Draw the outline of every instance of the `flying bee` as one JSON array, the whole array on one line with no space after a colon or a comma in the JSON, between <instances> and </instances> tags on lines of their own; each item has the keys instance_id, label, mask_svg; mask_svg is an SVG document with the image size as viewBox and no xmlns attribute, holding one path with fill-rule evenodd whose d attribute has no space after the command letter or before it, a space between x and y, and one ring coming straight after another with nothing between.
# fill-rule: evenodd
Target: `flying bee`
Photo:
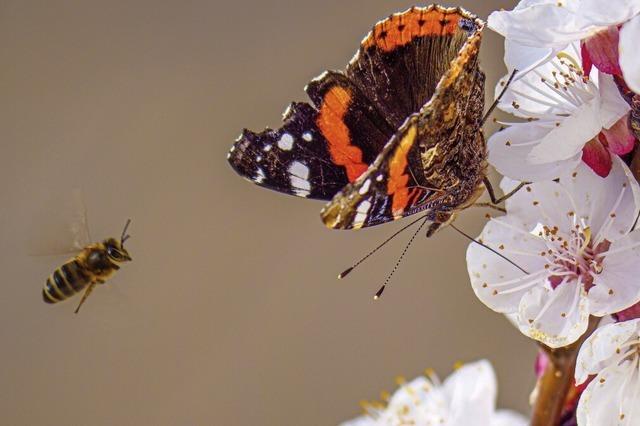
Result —
<instances>
[{"instance_id":1,"label":"flying bee","mask_svg":"<svg viewBox=\"0 0 640 426\"><path fill-rule=\"evenodd\" d=\"M101 242L90 244L83 248L81 252L58 268L48 277L42 291L43 300L49 304L61 302L85 289L84 293L74 313L78 313L80 308L97 284L104 284L111 275L120 268L119 264L133 260L124 246L124 242L131 236L126 233L131 220L127 220L119 241L114 238L108 238Z\"/></svg>"}]
</instances>

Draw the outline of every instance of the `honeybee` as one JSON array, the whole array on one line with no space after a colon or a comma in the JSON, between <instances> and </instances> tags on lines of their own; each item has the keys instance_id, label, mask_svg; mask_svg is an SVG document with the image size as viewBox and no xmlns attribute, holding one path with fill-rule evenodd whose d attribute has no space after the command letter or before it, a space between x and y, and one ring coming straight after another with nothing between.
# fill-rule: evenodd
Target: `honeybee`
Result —
<instances>
[{"instance_id":1,"label":"honeybee","mask_svg":"<svg viewBox=\"0 0 640 426\"><path fill-rule=\"evenodd\" d=\"M42 290L42 297L45 302L50 304L60 302L80 292L84 289L84 293L75 311L77 313L97 284L104 284L109 277L120 268L119 264L133 260L124 246L124 242L131 236L126 233L131 220L127 220L119 241L114 238L108 238L101 242L90 244L83 248L80 253L55 270L47 279Z\"/></svg>"},{"instance_id":2,"label":"honeybee","mask_svg":"<svg viewBox=\"0 0 640 426\"><path fill-rule=\"evenodd\" d=\"M114 238L108 238L101 242L90 244L83 248L81 252L58 268L48 277L42 291L43 301L50 304L62 301L85 289L84 293L75 311L76 315L97 284L104 284L109 277L120 268L119 264L133 260L124 246L124 242L131 236L126 233L131 220L129 219L126 223L119 241Z\"/></svg>"}]
</instances>

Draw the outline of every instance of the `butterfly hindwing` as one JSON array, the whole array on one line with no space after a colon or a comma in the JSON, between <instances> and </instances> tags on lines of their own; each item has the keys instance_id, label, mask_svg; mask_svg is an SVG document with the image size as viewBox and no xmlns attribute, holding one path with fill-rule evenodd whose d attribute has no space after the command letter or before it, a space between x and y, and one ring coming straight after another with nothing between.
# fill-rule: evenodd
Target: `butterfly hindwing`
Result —
<instances>
[{"instance_id":1,"label":"butterfly hindwing","mask_svg":"<svg viewBox=\"0 0 640 426\"><path fill-rule=\"evenodd\" d=\"M433 201L441 194L438 190L420 186L414 178L411 171L413 159L418 152L418 115L412 115L385 147L374 163L369 168L355 183L347 185L323 210L321 214L324 223L331 228L351 229L372 226L405 216L428 208L429 201Z\"/></svg>"},{"instance_id":2,"label":"butterfly hindwing","mask_svg":"<svg viewBox=\"0 0 640 426\"><path fill-rule=\"evenodd\" d=\"M306 89L315 106L305 103L293 103L284 114L284 125L278 130L267 129L259 134L245 130L229 152L228 160L236 172L257 184L281 192L304 197L328 200L349 182L355 181L375 158L394 131L377 110L343 74L338 72L328 72L309 83Z\"/></svg>"}]
</instances>

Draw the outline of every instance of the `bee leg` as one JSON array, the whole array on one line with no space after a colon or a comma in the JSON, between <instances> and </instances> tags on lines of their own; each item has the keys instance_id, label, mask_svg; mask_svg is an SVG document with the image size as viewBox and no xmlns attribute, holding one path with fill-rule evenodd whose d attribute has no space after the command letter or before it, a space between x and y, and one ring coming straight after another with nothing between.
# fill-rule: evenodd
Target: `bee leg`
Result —
<instances>
[{"instance_id":1,"label":"bee leg","mask_svg":"<svg viewBox=\"0 0 640 426\"><path fill-rule=\"evenodd\" d=\"M83 295L81 300L74 313L76 314L79 312L80 308L91 293L98 282L102 281L103 284L105 282L101 280L97 281L95 281L89 284Z\"/></svg>"}]
</instances>

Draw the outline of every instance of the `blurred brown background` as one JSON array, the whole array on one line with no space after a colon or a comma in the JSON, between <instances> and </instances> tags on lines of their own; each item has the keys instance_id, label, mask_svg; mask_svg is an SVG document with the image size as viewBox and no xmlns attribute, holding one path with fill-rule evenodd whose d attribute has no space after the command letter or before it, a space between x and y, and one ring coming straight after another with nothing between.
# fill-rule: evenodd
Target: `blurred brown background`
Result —
<instances>
[{"instance_id":1,"label":"blurred brown background","mask_svg":"<svg viewBox=\"0 0 640 426\"><path fill-rule=\"evenodd\" d=\"M343 68L374 21L412 5L401 1L182 1L4 1L0 2L0 189L0 269L2 276L0 315L2 351L0 412L5 425L331 425L359 414L358 400L376 398L380 390L393 390L395 375L413 376L430 366L446 377L455 362L490 357L499 375L501 405L526 411L532 376L533 346L503 319L474 299L465 268L466 241L449 229L415 243L382 300L374 304L372 297L409 236L405 235L341 283L335 275L399 227L400 223L358 232L328 231L317 217L322 204L281 195L252 186L234 174L225 162L226 152L243 127L277 126L288 102L306 99L302 86L326 68ZM65 195L73 188L83 189L94 239L118 235L127 216L133 218L129 248L134 259L104 287L97 289L78 316L72 315L77 300L49 307L40 300L44 279L65 257L27 257L23 244L42 224L32 222L49 198ZM487 30L481 55L490 90L503 71L501 39ZM459 1L482 18L495 8L513 8L514 1ZM474 235L481 229L484 211L469 210L458 220L461 227Z\"/></svg>"}]
</instances>

